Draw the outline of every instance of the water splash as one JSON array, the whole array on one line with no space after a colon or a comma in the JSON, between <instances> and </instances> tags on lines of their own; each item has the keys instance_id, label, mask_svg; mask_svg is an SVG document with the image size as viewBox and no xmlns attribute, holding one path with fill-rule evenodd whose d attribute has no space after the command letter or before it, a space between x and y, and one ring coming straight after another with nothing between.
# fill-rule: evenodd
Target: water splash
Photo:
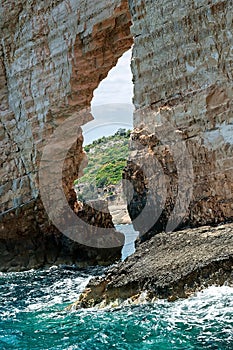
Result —
<instances>
[{"instance_id":1,"label":"water splash","mask_svg":"<svg viewBox=\"0 0 233 350\"><path fill-rule=\"evenodd\" d=\"M4 274L0 274L0 348L4 349L63 350L79 349L102 350L112 349L125 350L149 349L153 350L180 349L189 350L210 349L223 350L232 349L233 339L233 289L227 286L219 287L211 287L187 299L170 303L164 300L159 300L153 304L147 304L139 306L128 306L110 310L81 310L70 312L65 311L66 305L76 300L79 294L92 276L103 274L104 270L96 268L84 270L77 270L72 267L54 267L46 270Z\"/></svg>"}]
</instances>

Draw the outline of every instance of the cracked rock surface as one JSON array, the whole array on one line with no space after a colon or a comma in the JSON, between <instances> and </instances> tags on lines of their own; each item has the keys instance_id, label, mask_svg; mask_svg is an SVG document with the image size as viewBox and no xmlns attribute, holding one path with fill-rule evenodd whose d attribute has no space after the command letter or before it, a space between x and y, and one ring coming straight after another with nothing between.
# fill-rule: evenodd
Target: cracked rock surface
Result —
<instances>
[{"instance_id":1,"label":"cracked rock surface","mask_svg":"<svg viewBox=\"0 0 233 350\"><path fill-rule=\"evenodd\" d=\"M220 225L222 226L213 227L207 226L195 229L187 229L182 231L171 233L160 233L138 247L135 253L123 262L119 263L108 271L105 277L91 280L77 302L74 304L76 308L81 307L91 307L97 305L101 305L106 306L119 300L123 303L127 298L133 303L137 301L142 292L147 292L147 300L150 301L156 298L165 298L171 301L180 298L188 297L193 293L206 287L212 285L222 285L226 282L233 286L233 224Z\"/></svg>"}]
</instances>

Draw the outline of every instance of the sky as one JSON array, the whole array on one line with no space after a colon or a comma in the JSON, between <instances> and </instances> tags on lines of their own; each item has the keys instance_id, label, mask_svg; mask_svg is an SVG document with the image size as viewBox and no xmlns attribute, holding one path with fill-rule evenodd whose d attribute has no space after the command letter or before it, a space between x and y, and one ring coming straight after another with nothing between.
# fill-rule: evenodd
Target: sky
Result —
<instances>
[{"instance_id":1,"label":"sky","mask_svg":"<svg viewBox=\"0 0 233 350\"><path fill-rule=\"evenodd\" d=\"M132 52L133 51L129 50L119 59L117 65L111 69L107 77L102 81L98 87L94 92L94 97L92 101L92 105L100 105L114 103L127 103L132 104L133 91L132 74L130 67L130 63Z\"/></svg>"},{"instance_id":2,"label":"sky","mask_svg":"<svg viewBox=\"0 0 233 350\"><path fill-rule=\"evenodd\" d=\"M130 67L131 55L132 53L130 49L119 59L117 65L111 69L107 77L102 81L94 92L94 96L92 102L92 112L94 120L83 126L84 145L90 144L94 140L104 136L108 136L114 134L119 128L132 129L133 123L133 112L134 108L132 103L133 91L132 73Z\"/></svg>"}]
</instances>

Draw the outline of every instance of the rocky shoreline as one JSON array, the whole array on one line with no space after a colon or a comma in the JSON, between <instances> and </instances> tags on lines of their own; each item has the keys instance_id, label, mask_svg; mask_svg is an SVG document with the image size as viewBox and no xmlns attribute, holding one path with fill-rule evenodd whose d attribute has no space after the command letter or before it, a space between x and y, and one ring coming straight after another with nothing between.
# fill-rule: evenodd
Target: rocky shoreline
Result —
<instances>
[{"instance_id":1,"label":"rocky shoreline","mask_svg":"<svg viewBox=\"0 0 233 350\"><path fill-rule=\"evenodd\" d=\"M14 1L6 0L1 2L0 61L0 198L0 271L16 271L61 263L107 263L119 258L120 250L108 253L102 250L87 247L86 241L78 245L65 239L50 221L48 211L63 221L67 220L58 209L65 196L70 202L74 181L81 176L87 161L83 146L82 126L92 120L91 107L94 91L117 63L118 59L132 47L131 69L134 88L133 104L135 108L129 158L123 175L126 191L129 215L136 231L149 236L165 230L173 231L180 224L193 227L223 223L233 219L233 143L232 34L232 1L151 1L102 0L89 2L78 0L24 0ZM195 239L195 230L186 232L184 242L191 241L192 245L180 242L182 236L160 234L146 244L142 244L134 256L111 272L106 289L110 299L118 289L130 296L147 288L152 294L171 297L185 294L180 287L173 286L179 279L183 284L194 272L198 275L206 269L215 270L210 264L226 264L229 254L216 250L215 243L210 243L212 253L194 258L203 245L202 229ZM80 215L94 220L100 214L83 209ZM226 238L220 246L228 249L230 237ZM119 237L119 246L123 245L123 236L116 233ZM146 206L142 220L136 220ZM121 216L115 206L116 220ZM109 242L116 236L113 230ZM224 238L212 237L216 242ZM114 102L120 102L116 93ZM185 259L186 254L190 260L190 265ZM96 232L93 225L90 233ZM220 236L226 236L223 229ZM78 227L77 234L83 229ZM196 289L191 285L188 290Z\"/></svg>"},{"instance_id":2,"label":"rocky shoreline","mask_svg":"<svg viewBox=\"0 0 233 350\"><path fill-rule=\"evenodd\" d=\"M170 233L162 233L155 236L148 241L140 244L135 253L123 262L119 263L110 269L104 277L92 279L87 286L85 290L80 296L77 302L70 307L74 308L103 307L109 305L117 306L124 303L132 304L140 302L143 294L143 300L152 301L158 298L163 298L173 301L179 298L183 298L188 297L195 292L205 288L211 285L221 285L226 284L233 285L233 222L215 227L207 226Z\"/></svg>"},{"instance_id":3,"label":"rocky shoreline","mask_svg":"<svg viewBox=\"0 0 233 350\"><path fill-rule=\"evenodd\" d=\"M43 217L44 211L42 204L39 200L35 203L29 203L26 211L25 207L15 213L13 212L10 219L4 216L0 217L0 272L15 272L48 267L61 264L74 265L81 268L95 265L108 266L119 260L121 256L121 251L124 244L124 235L115 230L111 215L108 209L107 201L101 200L89 202L81 205L77 202L75 193L73 193L73 199L70 200L69 204L79 219L77 228L74 232L73 237L68 237L61 233L51 223L46 226L39 227L35 222L44 222L47 220ZM34 227L24 226L24 217L25 213L34 219ZM17 233L9 235L12 225L12 218L17 217L16 224L18 228ZM98 228L107 228L104 238L98 234ZM63 217L67 226L72 225L72 220L68 217ZM80 231L86 240L86 245L83 244L79 241ZM24 227L25 232L23 238L19 234L19 230ZM105 248L102 243L102 239L109 247ZM41 217L35 215L40 211ZM85 227L89 228L85 232ZM37 210L34 209L36 204Z\"/></svg>"}]
</instances>

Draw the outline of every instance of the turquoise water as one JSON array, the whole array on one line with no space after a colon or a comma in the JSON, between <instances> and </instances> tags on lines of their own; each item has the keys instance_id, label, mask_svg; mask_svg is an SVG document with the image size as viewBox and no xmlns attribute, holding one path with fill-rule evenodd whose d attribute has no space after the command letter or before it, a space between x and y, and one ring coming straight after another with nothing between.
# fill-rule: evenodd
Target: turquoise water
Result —
<instances>
[{"instance_id":1,"label":"turquoise water","mask_svg":"<svg viewBox=\"0 0 233 350\"><path fill-rule=\"evenodd\" d=\"M227 287L212 287L187 300L183 300L173 303L161 300L153 305L146 305L130 307L124 307L114 310L82 310L69 312L64 310L65 306L77 299L78 294L85 286L91 276L102 274L104 269L77 270L67 267L55 267L42 271L32 271L21 273L0 274L0 349L35 349L46 350L54 349L71 350L76 349L95 350L116 349L120 350L149 349L196 349L233 349L233 288Z\"/></svg>"}]
</instances>

